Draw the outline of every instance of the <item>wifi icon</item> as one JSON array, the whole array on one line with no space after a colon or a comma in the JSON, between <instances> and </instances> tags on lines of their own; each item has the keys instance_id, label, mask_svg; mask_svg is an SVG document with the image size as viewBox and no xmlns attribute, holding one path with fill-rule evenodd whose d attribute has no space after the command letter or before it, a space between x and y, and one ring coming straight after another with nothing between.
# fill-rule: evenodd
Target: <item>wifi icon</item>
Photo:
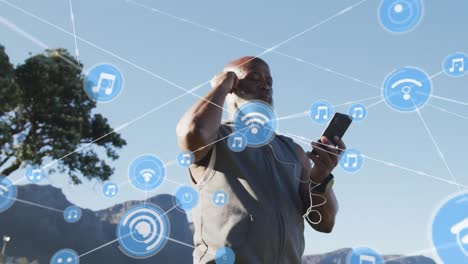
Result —
<instances>
[{"instance_id":1,"label":"wifi icon","mask_svg":"<svg viewBox=\"0 0 468 264\"><path fill-rule=\"evenodd\" d=\"M428 75L420 69L412 67L404 67L406 68L401 68L391 73L386 79L384 83L383 96L388 106L398 111L412 111L421 107L428 101L431 95L431 82Z\"/></svg>"},{"instance_id":2,"label":"wifi icon","mask_svg":"<svg viewBox=\"0 0 468 264\"><path fill-rule=\"evenodd\" d=\"M0 213L4 212L5 211L11 207L15 201L17 196L17 189L15 185L8 178L4 177L0 177Z\"/></svg>"},{"instance_id":3,"label":"wifi icon","mask_svg":"<svg viewBox=\"0 0 468 264\"><path fill-rule=\"evenodd\" d=\"M154 176L155 175L155 171L151 169L143 169L140 173L140 174L143 178L145 182L149 182Z\"/></svg>"},{"instance_id":4,"label":"wifi icon","mask_svg":"<svg viewBox=\"0 0 468 264\"><path fill-rule=\"evenodd\" d=\"M6 186L2 185L0 185L0 195L3 196L8 193L8 188Z\"/></svg>"},{"instance_id":5,"label":"wifi icon","mask_svg":"<svg viewBox=\"0 0 468 264\"><path fill-rule=\"evenodd\" d=\"M165 168L163 162L157 157L153 155L143 155L136 158L131 164L129 168L129 179L133 186L140 190L145 191L149 191L153 190L157 188L161 185L164 180L165 176Z\"/></svg>"},{"instance_id":6,"label":"wifi icon","mask_svg":"<svg viewBox=\"0 0 468 264\"><path fill-rule=\"evenodd\" d=\"M250 130L252 134L257 134L259 131L259 129L263 128L268 121L270 121L270 119L265 115L259 112L252 112L254 113L249 113L241 117L241 121L245 123L245 126L248 126L252 128Z\"/></svg>"},{"instance_id":7,"label":"wifi icon","mask_svg":"<svg viewBox=\"0 0 468 264\"><path fill-rule=\"evenodd\" d=\"M234 117L234 131L237 133L243 134L247 140L248 146L255 147L260 147L268 143L274 138L277 127L277 117L271 107L265 103L260 101L251 101L240 106Z\"/></svg>"}]
</instances>

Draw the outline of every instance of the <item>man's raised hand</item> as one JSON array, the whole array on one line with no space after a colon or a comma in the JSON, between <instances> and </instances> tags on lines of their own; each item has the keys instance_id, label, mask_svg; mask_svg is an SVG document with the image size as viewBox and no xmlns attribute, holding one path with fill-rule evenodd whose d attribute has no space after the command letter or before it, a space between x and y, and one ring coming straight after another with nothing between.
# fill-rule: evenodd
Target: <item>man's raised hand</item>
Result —
<instances>
[{"instance_id":1,"label":"man's raised hand","mask_svg":"<svg viewBox=\"0 0 468 264\"><path fill-rule=\"evenodd\" d=\"M211 81L211 86L213 89L216 88L221 87L225 89L228 93L233 93L237 88L239 83L239 79L235 72L230 71L226 71L228 72L222 72L214 76Z\"/></svg>"}]
</instances>

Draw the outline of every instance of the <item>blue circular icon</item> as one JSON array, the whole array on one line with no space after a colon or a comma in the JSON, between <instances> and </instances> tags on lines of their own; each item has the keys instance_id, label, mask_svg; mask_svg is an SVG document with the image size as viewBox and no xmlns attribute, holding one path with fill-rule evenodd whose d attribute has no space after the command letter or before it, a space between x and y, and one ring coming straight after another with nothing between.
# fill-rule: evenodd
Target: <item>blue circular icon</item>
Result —
<instances>
[{"instance_id":1,"label":"blue circular icon","mask_svg":"<svg viewBox=\"0 0 468 264\"><path fill-rule=\"evenodd\" d=\"M223 248L219 248L216 252L215 259L216 264L234 264L235 262L235 254L233 250L231 248L227 247L221 247Z\"/></svg>"},{"instance_id":2,"label":"blue circular icon","mask_svg":"<svg viewBox=\"0 0 468 264\"><path fill-rule=\"evenodd\" d=\"M32 166L28 166L25 177L27 178L25 179L31 183L38 183L42 181L45 177L45 170L43 170L40 166L36 165Z\"/></svg>"},{"instance_id":3,"label":"blue circular icon","mask_svg":"<svg viewBox=\"0 0 468 264\"><path fill-rule=\"evenodd\" d=\"M244 134L247 139L248 146L255 147L263 146L273 139L278 126L277 117L276 115L269 105L260 101L250 101L240 106L234 117L234 130L235 132Z\"/></svg>"},{"instance_id":4,"label":"blue circular icon","mask_svg":"<svg viewBox=\"0 0 468 264\"><path fill-rule=\"evenodd\" d=\"M379 254L374 250L370 248L365 247L362 247L353 249L352 250L348 255L347 258L347 264L384 264L385 262L381 255Z\"/></svg>"},{"instance_id":5,"label":"blue circular icon","mask_svg":"<svg viewBox=\"0 0 468 264\"><path fill-rule=\"evenodd\" d=\"M66 222L70 223L74 223L78 222L81 218L82 216L82 209L76 206L69 206L64 210L63 215Z\"/></svg>"},{"instance_id":6,"label":"blue circular icon","mask_svg":"<svg viewBox=\"0 0 468 264\"><path fill-rule=\"evenodd\" d=\"M247 146L248 144L248 140L246 136L242 133L236 132L229 136L227 142L229 149L235 152L240 152L244 150Z\"/></svg>"},{"instance_id":7,"label":"blue circular icon","mask_svg":"<svg viewBox=\"0 0 468 264\"><path fill-rule=\"evenodd\" d=\"M134 160L130 166L129 171L129 177L130 181L134 186L140 190L145 191L150 191L155 189L161 185L165 177L165 168L163 163L158 157L151 155L143 155Z\"/></svg>"},{"instance_id":8,"label":"blue circular icon","mask_svg":"<svg viewBox=\"0 0 468 264\"><path fill-rule=\"evenodd\" d=\"M227 193L222 190L217 190L213 195L212 200L214 204L218 206L222 206L226 204L228 201L228 197Z\"/></svg>"},{"instance_id":9,"label":"blue circular icon","mask_svg":"<svg viewBox=\"0 0 468 264\"><path fill-rule=\"evenodd\" d=\"M102 192L105 197L110 198L114 197L118 194L119 190L119 186L115 183L111 182L108 182L104 184L102 188Z\"/></svg>"},{"instance_id":10,"label":"blue circular icon","mask_svg":"<svg viewBox=\"0 0 468 264\"><path fill-rule=\"evenodd\" d=\"M99 64L90 69L86 76L85 81L85 91L89 97L99 102L109 102L116 98L121 92L123 88L123 76L119 70L115 66L108 64Z\"/></svg>"},{"instance_id":11,"label":"blue circular icon","mask_svg":"<svg viewBox=\"0 0 468 264\"><path fill-rule=\"evenodd\" d=\"M1 176L0 177L0 213L4 212L5 211L11 207L15 201L17 197L17 188L7 177Z\"/></svg>"},{"instance_id":12,"label":"blue circular icon","mask_svg":"<svg viewBox=\"0 0 468 264\"><path fill-rule=\"evenodd\" d=\"M399 111L412 111L424 105L429 99L431 95L431 82L427 74L417 68L405 67L392 72L386 79L384 83L384 88L383 90L385 102L392 108Z\"/></svg>"},{"instance_id":13,"label":"blue circular icon","mask_svg":"<svg viewBox=\"0 0 468 264\"><path fill-rule=\"evenodd\" d=\"M189 186L182 186L176 191L175 201L178 207L183 210L186 211L193 209L198 203L199 199L198 192L193 188Z\"/></svg>"},{"instance_id":14,"label":"blue circular icon","mask_svg":"<svg viewBox=\"0 0 468 264\"><path fill-rule=\"evenodd\" d=\"M363 157L361 153L357 150L353 149L347 149L342 155L339 162L340 163L340 167L347 172L351 172L349 173L355 172L362 168L363 162Z\"/></svg>"},{"instance_id":15,"label":"blue circular icon","mask_svg":"<svg viewBox=\"0 0 468 264\"><path fill-rule=\"evenodd\" d=\"M325 101L318 101L314 103L313 103L310 109L310 117L316 122L321 124L326 123L331 120L332 117L334 113L334 111L333 107L329 102Z\"/></svg>"},{"instance_id":16,"label":"blue circular icon","mask_svg":"<svg viewBox=\"0 0 468 264\"><path fill-rule=\"evenodd\" d=\"M120 249L127 255L134 258L147 258L153 256L163 248L167 242L170 231L169 221L166 215L157 205L150 204L136 206L126 212L121 218L117 227L117 236Z\"/></svg>"},{"instance_id":17,"label":"blue circular icon","mask_svg":"<svg viewBox=\"0 0 468 264\"><path fill-rule=\"evenodd\" d=\"M186 168L190 166L194 162L195 158L193 153L189 151L182 151L182 152L178 154L177 159L178 164L181 166Z\"/></svg>"},{"instance_id":18,"label":"blue circular icon","mask_svg":"<svg viewBox=\"0 0 468 264\"><path fill-rule=\"evenodd\" d=\"M379 16L381 25L387 30L394 33L403 33L408 32L415 28L419 23L422 19L423 15L423 2L420 0L382 0L379 11Z\"/></svg>"},{"instance_id":19,"label":"blue circular icon","mask_svg":"<svg viewBox=\"0 0 468 264\"><path fill-rule=\"evenodd\" d=\"M464 53L459 52L448 56L444 61L443 64L443 69L446 75L453 77L460 77L464 75L468 72L468 55Z\"/></svg>"},{"instance_id":20,"label":"blue circular icon","mask_svg":"<svg viewBox=\"0 0 468 264\"><path fill-rule=\"evenodd\" d=\"M360 121L364 120L367 116L367 108L365 105L357 103L358 104L354 104L349 108L348 113L348 115L352 117L353 121Z\"/></svg>"},{"instance_id":21,"label":"blue circular icon","mask_svg":"<svg viewBox=\"0 0 468 264\"><path fill-rule=\"evenodd\" d=\"M438 210L433 218L432 227L432 241L439 257L443 263L466 263L468 259L468 192L460 193L446 201L444 203Z\"/></svg>"},{"instance_id":22,"label":"blue circular icon","mask_svg":"<svg viewBox=\"0 0 468 264\"><path fill-rule=\"evenodd\" d=\"M54 254L50 261L50 264L79 264L79 256L74 250L68 249L62 249Z\"/></svg>"}]
</instances>

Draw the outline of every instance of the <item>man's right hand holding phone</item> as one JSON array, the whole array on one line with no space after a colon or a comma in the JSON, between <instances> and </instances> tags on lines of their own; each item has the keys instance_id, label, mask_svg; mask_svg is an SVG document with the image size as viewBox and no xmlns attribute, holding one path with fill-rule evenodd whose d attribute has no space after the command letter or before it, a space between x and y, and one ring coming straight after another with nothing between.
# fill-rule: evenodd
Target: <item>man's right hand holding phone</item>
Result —
<instances>
[{"instance_id":1,"label":"man's right hand holding phone","mask_svg":"<svg viewBox=\"0 0 468 264\"><path fill-rule=\"evenodd\" d=\"M314 165L309 174L311 180L315 183L321 183L333 170L337 166L342 152L346 150L346 145L339 137L335 136L333 140L334 140L334 144L328 139L323 135L320 140L323 143L313 142L311 144L313 149L317 155L316 155L310 151L306 153L309 159L313 161Z\"/></svg>"}]
</instances>

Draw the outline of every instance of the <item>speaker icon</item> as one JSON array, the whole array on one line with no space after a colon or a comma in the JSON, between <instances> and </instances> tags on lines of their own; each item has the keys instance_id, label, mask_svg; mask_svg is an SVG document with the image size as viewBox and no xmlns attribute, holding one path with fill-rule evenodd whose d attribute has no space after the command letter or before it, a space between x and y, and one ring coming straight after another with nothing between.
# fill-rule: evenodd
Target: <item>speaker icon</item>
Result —
<instances>
[{"instance_id":1,"label":"speaker icon","mask_svg":"<svg viewBox=\"0 0 468 264\"><path fill-rule=\"evenodd\" d=\"M419 24L422 19L424 10L424 6L422 0L382 0L379 10L379 16L380 22L383 27L390 32L395 33L404 33L408 32L412 30Z\"/></svg>"},{"instance_id":2,"label":"speaker icon","mask_svg":"<svg viewBox=\"0 0 468 264\"><path fill-rule=\"evenodd\" d=\"M135 258L147 258L153 256L164 247L168 239L170 231L169 222L166 215L158 206L151 204L142 205L136 206L126 212L121 218L117 227L117 236L120 248L128 256Z\"/></svg>"}]
</instances>

